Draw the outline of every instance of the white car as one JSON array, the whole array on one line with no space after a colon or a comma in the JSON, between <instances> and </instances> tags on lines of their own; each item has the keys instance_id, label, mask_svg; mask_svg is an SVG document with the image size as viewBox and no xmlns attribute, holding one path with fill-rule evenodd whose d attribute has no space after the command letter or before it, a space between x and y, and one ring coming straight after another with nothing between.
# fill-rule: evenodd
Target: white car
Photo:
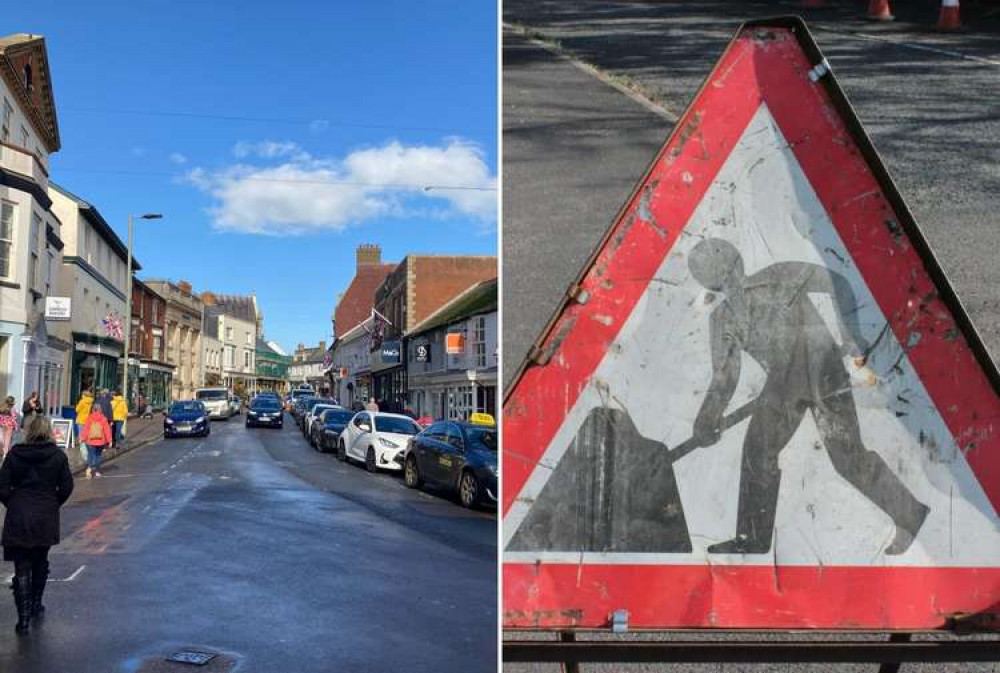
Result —
<instances>
[{"instance_id":1,"label":"white car","mask_svg":"<svg viewBox=\"0 0 1000 673\"><path fill-rule=\"evenodd\" d=\"M379 469L394 470L401 470L402 466L393 459L404 451L410 439L420 432L421 428L409 417L402 415L377 412L363 411L357 413L347 425L341 435L337 456L342 461L356 460L363 462L369 472L375 472Z\"/></svg>"},{"instance_id":2,"label":"white car","mask_svg":"<svg viewBox=\"0 0 1000 673\"><path fill-rule=\"evenodd\" d=\"M322 412L328 409L341 409L340 405L330 404L316 404L305 416L303 422L303 433L312 445L311 434L311 428L312 424L319 416Z\"/></svg>"},{"instance_id":3,"label":"white car","mask_svg":"<svg viewBox=\"0 0 1000 673\"><path fill-rule=\"evenodd\" d=\"M202 402L212 419L220 418L224 418L228 419L233 413L229 398L230 393L227 388L217 387L219 388L204 388L196 390L195 399Z\"/></svg>"}]
</instances>

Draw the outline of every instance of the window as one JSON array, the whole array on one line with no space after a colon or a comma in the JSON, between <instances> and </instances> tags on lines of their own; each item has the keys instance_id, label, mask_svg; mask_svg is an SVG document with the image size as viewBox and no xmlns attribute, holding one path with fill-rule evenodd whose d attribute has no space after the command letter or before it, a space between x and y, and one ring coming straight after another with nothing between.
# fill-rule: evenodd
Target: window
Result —
<instances>
[{"instance_id":1,"label":"window","mask_svg":"<svg viewBox=\"0 0 1000 673\"><path fill-rule=\"evenodd\" d=\"M2 119L0 119L0 141L6 142L10 142L11 126L11 121L13 113L13 109L8 99L4 97L3 104L3 108Z\"/></svg>"},{"instance_id":2,"label":"window","mask_svg":"<svg viewBox=\"0 0 1000 673\"><path fill-rule=\"evenodd\" d=\"M151 320L153 324L158 324L158 310L159 306L157 301L154 300L152 303L152 315Z\"/></svg>"},{"instance_id":3,"label":"window","mask_svg":"<svg viewBox=\"0 0 1000 673\"><path fill-rule=\"evenodd\" d=\"M478 368L485 368L487 364L486 349L486 319L483 315L474 319L473 340L473 351L475 358L475 366Z\"/></svg>"},{"instance_id":4,"label":"window","mask_svg":"<svg viewBox=\"0 0 1000 673\"><path fill-rule=\"evenodd\" d=\"M153 335L153 350L152 357L155 359L163 359L161 355L162 351L162 336L158 335Z\"/></svg>"},{"instance_id":5,"label":"window","mask_svg":"<svg viewBox=\"0 0 1000 673\"><path fill-rule=\"evenodd\" d=\"M229 342L233 340L233 328L231 327L226 327L226 338Z\"/></svg>"},{"instance_id":6,"label":"window","mask_svg":"<svg viewBox=\"0 0 1000 673\"><path fill-rule=\"evenodd\" d=\"M249 370L250 366L250 355L251 355L249 351L244 351L244 368Z\"/></svg>"},{"instance_id":7,"label":"window","mask_svg":"<svg viewBox=\"0 0 1000 673\"><path fill-rule=\"evenodd\" d=\"M21 146L26 149L28 148L30 139L30 134L26 127L21 126Z\"/></svg>"},{"instance_id":8,"label":"window","mask_svg":"<svg viewBox=\"0 0 1000 673\"><path fill-rule=\"evenodd\" d=\"M225 355L224 366L230 368L234 367L235 357L235 348L232 346L226 346L224 351Z\"/></svg>"},{"instance_id":9,"label":"window","mask_svg":"<svg viewBox=\"0 0 1000 673\"><path fill-rule=\"evenodd\" d=\"M251 333L247 332L246 335L246 344L248 345L252 345L252 337Z\"/></svg>"},{"instance_id":10,"label":"window","mask_svg":"<svg viewBox=\"0 0 1000 673\"><path fill-rule=\"evenodd\" d=\"M47 263L45 273L45 295L48 296L51 294L52 286L52 276L55 265L55 261L54 254L51 249L47 245L46 249L47 257Z\"/></svg>"},{"instance_id":11,"label":"window","mask_svg":"<svg viewBox=\"0 0 1000 673\"><path fill-rule=\"evenodd\" d=\"M30 289L37 291L40 286L40 271L39 267L40 245L40 232L42 225L41 217L35 213L32 213L32 220L29 241L29 254L28 285Z\"/></svg>"},{"instance_id":12,"label":"window","mask_svg":"<svg viewBox=\"0 0 1000 673\"><path fill-rule=\"evenodd\" d=\"M26 89L29 94L33 92L33 77L32 68L30 64L26 64L23 68L23 76L24 84Z\"/></svg>"},{"instance_id":13,"label":"window","mask_svg":"<svg viewBox=\"0 0 1000 673\"><path fill-rule=\"evenodd\" d=\"M14 208L13 204L4 202L0 204L0 277L8 277L12 276L11 260L13 229L14 231Z\"/></svg>"}]
</instances>

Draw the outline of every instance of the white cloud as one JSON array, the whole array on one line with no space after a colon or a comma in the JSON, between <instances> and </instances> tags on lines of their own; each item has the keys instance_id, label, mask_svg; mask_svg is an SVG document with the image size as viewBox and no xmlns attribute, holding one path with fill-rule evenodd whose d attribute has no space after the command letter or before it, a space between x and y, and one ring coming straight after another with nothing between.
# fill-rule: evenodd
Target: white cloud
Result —
<instances>
[{"instance_id":1,"label":"white cloud","mask_svg":"<svg viewBox=\"0 0 1000 673\"><path fill-rule=\"evenodd\" d=\"M216 229L270 235L300 234L320 230L340 230L376 217L414 215L445 217L461 216L491 225L496 217L496 180L477 145L458 139L451 139L437 146L408 146L393 141L382 146L355 151L343 158L315 158L294 142L238 143L232 152L241 162L215 171L193 168L184 179L215 199L210 211Z\"/></svg>"},{"instance_id":2,"label":"white cloud","mask_svg":"<svg viewBox=\"0 0 1000 673\"><path fill-rule=\"evenodd\" d=\"M176 165L181 165L186 164L188 160L186 156L182 154L176 152L169 155L169 160Z\"/></svg>"}]
</instances>

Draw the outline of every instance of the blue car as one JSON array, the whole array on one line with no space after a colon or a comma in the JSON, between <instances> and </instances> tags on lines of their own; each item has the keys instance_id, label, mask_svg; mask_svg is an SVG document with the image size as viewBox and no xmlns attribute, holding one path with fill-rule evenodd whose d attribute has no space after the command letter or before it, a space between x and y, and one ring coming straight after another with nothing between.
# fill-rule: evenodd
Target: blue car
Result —
<instances>
[{"instance_id":1,"label":"blue car","mask_svg":"<svg viewBox=\"0 0 1000 673\"><path fill-rule=\"evenodd\" d=\"M210 433L210 428L207 409L202 402L194 400L180 401L172 403L164 417L164 438L182 436L198 436L207 437Z\"/></svg>"}]
</instances>

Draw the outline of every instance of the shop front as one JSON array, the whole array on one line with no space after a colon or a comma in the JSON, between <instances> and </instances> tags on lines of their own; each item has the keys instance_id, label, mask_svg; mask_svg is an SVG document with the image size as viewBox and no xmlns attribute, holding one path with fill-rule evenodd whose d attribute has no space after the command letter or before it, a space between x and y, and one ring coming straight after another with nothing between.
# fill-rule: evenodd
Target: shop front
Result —
<instances>
[{"instance_id":1,"label":"shop front","mask_svg":"<svg viewBox=\"0 0 1000 673\"><path fill-rule=\"evenodd\" d=\"M17 398L21 404L32 392L37 393L47 415L59 415L62 406L69 403L63 398L67 358L70 344L47 333L44 321L39 321L30 336L23 336L23 366L21 395Z\"/></svg>"},{"instance_id":2,"label":"shop front","mask_svg":"<svg viewBox=\"0 0 1000 673\"><path fill-rule=\"evenodd\" d=\"M380 410L393 413L401 413L407 406L407 374L403 358L401 341L385 341L371 353L371 362L373 385L373 395L380 406Z\"/></svg>"},{"instance_id":3,"label":"shop front","mask_svg":"<svg viewBox=\"0 0 1000 673\"><path fill-rule=\"evenodd\" d=\"M154 361L141 360L138 367L138 392L152 410L162 410L167 408L171 402L171 390L174 368L175 367Z\"/></svg>"},{"instance_id":4,"label":"shop front","mask_svg":"<svg viewBox=\"0 0 1000 673\"><path fill-rule=\"evenodd\" d=\"M122 342L108 337L101 337L96 335L74 332L71 371L70 404L75 405L84 390L95 392L105 389L116 390L121 386L122 373L120 363L122 356Z\"/></svg>"}]
</instances>

